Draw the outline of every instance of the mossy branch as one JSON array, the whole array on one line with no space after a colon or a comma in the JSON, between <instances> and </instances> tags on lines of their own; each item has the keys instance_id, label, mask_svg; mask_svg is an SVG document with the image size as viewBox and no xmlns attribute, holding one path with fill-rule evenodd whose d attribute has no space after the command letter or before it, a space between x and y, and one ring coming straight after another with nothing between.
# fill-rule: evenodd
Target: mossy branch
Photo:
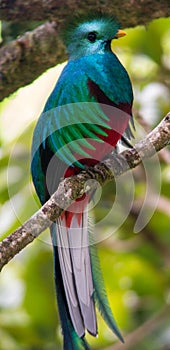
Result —
<instances>
[{"instance_id":1,"label":"mossy branch","mask_svg":"<svg viewBox=\"0 0 170 350\"><path fill-rule=\"evenodd\" d=\"M29 84L46 70L55 65L64 61L66 57L64 46L58 35L58 27L56 22L48 22L29 32L27 32L22 36L0 48L0 101L15 91L22 86Z\"/></svg>"}]
</instances>

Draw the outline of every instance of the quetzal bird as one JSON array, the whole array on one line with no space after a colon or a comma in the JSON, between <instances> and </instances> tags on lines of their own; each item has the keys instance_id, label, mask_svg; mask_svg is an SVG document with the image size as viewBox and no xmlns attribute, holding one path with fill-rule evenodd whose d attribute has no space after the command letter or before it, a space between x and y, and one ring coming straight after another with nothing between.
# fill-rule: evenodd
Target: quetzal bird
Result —
<instances>
[{"instance_id":1,"label":"quetzal bird","mask_svg":"<svg viewBox=\"0 0 170 350\"><path fill-rule=\"evenodd\" d=\"M131 137L131 125L133 125L132 109L133 95L130 79L125 69L112 51L111 44L113 40L125 35L116 20L106 15L99 15L82 19L69 26L64 38L68 56L68 62L62 72L60 77L49 98L35 128L32 149L32 162L31 166L33 181L41 203L44 204L56 190L61 178L75 175L83 169L91 168L95 164L100 161L115 148L117 143L121 138L125 141ZM118 337L123 341L111 311L103 283L99 262L93 246L89 246L88 219L87 207L90 200L90 195L84 195L74 202L51 227L51 233L54 251L56 292L65 350L71 350L90 349L84 337L86 329L91 335L97 336L97 326L95 306L97 306L107 324Z\"/></svg>"}]
</instances>

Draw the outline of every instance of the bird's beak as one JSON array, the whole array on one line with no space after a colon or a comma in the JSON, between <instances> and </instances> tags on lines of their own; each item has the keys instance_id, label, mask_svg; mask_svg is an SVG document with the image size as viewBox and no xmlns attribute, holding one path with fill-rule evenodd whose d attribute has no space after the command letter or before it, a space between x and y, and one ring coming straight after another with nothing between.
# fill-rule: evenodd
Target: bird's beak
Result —
<instances>
[{"instance_id":1,"label":"bird's beak","mask_svg":"<svg viewBox=\"0 0 170 350\"><path fill-rule=\"evenodd\" d=\"M128 34L124 31L120 29L119 29L116 34L115 37L115 38L119 38L124 36Z\"/></svg>"}]
</instances>

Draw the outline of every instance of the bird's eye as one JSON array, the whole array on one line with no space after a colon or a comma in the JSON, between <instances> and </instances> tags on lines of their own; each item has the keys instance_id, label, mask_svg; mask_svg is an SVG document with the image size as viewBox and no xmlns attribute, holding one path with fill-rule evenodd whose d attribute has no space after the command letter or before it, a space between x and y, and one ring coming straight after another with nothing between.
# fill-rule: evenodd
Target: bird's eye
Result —
<instances>
[{"instance_id":1,"label":"bird's eye","mask_svg":"<svg viewBox=\"0 0 170 350\"><path fill-rule=\"evenodd\" d=\"M96 41L97 35L95 32L91 32L87 34L89 35L87 37L90 42L94 43Z\"/></svg>"}]
</instances>

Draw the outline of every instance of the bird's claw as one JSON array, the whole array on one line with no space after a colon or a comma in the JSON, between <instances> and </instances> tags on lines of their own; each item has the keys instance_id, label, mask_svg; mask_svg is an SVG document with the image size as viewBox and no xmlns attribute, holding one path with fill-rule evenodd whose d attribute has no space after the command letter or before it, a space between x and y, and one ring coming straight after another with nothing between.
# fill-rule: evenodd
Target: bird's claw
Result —
<instances>
[{"instance_id":1,"label":"bird's claw","mask_svg":"<svg viewBox=\"0 0 170 350\"><path fill-rule=\"evenodd\" d=\"M92 179L95 179L96 178L95 174L99 174L102 178L104 181L107 177L107 175L105 169L107 169L107 166L106 168L105 164L102 163L102 168L101 166L101 162L100 165L96 164L95 166L85 166L85 170L87 174L88 173Z\"/></svg>"}]
</instances>

